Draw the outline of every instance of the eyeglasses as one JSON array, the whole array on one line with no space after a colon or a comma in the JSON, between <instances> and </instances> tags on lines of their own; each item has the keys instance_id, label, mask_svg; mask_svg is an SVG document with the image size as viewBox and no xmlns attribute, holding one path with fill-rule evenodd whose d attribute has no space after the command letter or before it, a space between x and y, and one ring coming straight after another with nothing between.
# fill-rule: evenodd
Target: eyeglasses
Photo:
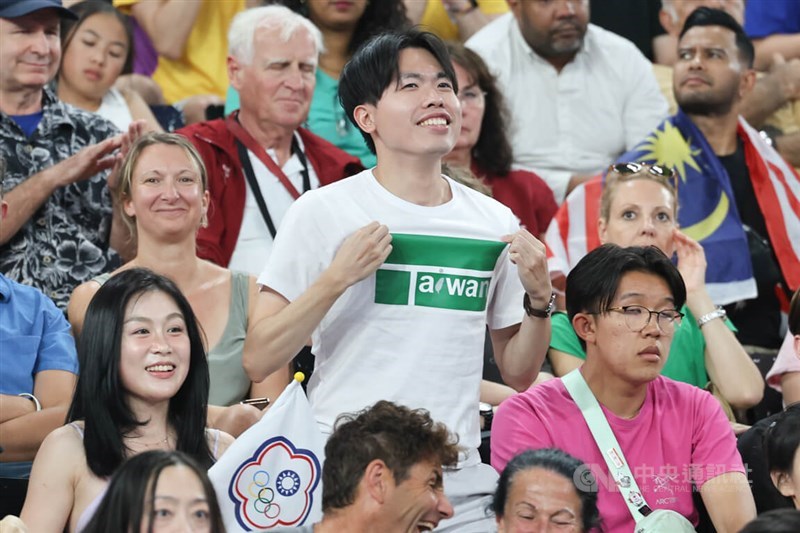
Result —
<instances>
[{"instance_id":1,"label":"eyeglasses","mask_svg":"<svg viewBox=\"0 0 800 533\"><path fill-rule=\"evenodd\" d=\"M650 174L659 177L663 183L669 184L676 193L678 189L678 174L673 169L655 164L647 164L632 162L623 162L610 165L607 172L615 172L620 175L621 180L645 170Z\"/></svg>"},{"instance_id":2,"label":"eyeglasses","mask_svg":"<svg viewBox=\"0 0 800 533\"><path fill-rule=\"evenodd\" d=\"M614 307L606 309L606 312L617 312L622 314L627 327L633 332L640 332L648 326L651 319L652 315L656 315L657 325L662 332L668 333L673 332L675 327L680 324L684 314L674 309L667 309L659 311L654 311L640 305L630 305L628 306Z\"/></svg>"},{"instance_id":3,"label":"eyeglasses","mask_svg":"<svg viewBox=\"0 0 800 533\"><path fill-rule=\"evenodd\" d=\"M476 88L470 88L460 91L457 96L463 106L476 106L480 105L484 102L486 93L475 87Z\"/></svg>"}]
</instances>

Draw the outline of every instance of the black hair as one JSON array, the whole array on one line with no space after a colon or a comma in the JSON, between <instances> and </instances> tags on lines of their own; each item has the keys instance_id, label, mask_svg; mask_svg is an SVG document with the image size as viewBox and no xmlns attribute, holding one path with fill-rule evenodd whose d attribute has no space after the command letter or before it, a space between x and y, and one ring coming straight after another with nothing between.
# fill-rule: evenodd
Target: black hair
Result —
<instances>
[{"instance_id":1,"label":"black hair","mask_svg":"<svg viewBox=\"0 0 800 533\"><path fill-rule=\"evenodd\" d=\"M792 508L784 508L767 511L759 515L745 526L739 533L795 533L800 531L800 510Z\"/></svg>"},{"instance_id":2,"label":"black hair","mask_svg":"<svg viewBox=\"0 0 800 533\"><path fill-rule=\"evenodd\" d=\"M732 31L735 35L735 42L740 54L740 58L743 59L748 68L752 68L755 56L755 50L752 42L741 25L729 14L722 10L703 6L698 8L692 12L686 20L678 38L682 38L687 31L692 28L698 26L719 26L724 27Z\"/></svg>"},{"instance_id":3,"label":"black hair","mask_svg":"<svg viewBox=\"0 0 800 533\"><path fill-rule=\"evenodd\" d=\"M363 44L371 38L384 32L402 29L409 25L404 0L375 0L368 1L365 9L357 24L348 46L348 52L351 56ZM310 15L307 2L303 0L279 0L273 3L285 6L310 19Z\"/></svg>"},{"instance_id":4,"label":"black hair","mask_svg":"<svg viewBox=\"0 0 800 533\"><path fill-rule=\"evenodd\" d=\"M323 466L323 485L322 506L323 512L331 509L344 508L354 503L359 484L369 463L377 459L382 460L392 473L397 484L407 479L411 468L422 461L430 461L441 466L453 466L457 463L459 450L456 438L443 423L433 421L425 409L411 409L382 399L371 407L354 414L344 414L338 417L333 432L325 446L325 462Z\"/></svg>"},{"instance_id":5,"label":"black hair","mask_svg":"<svg viewBox=\"0 0 800 533\"><path fill-rule=\"evenodd\" d=\"M75 393L68 415L68 421L84 420L84 448L88 467L99 478L110 476L122 463L129 453L122 438L138 426L145 424L147 420L138 420L130 410L120 375L121 345L126 308L130 302L146 292L157 291L167 294L175 303L183 316L190 344L190 362L187 376L177 393L170 399L167 420L177 437L176 449L191 456L207 469L215 461L209 449L205 431L210 380L203 335L189 303L174 283L165 277L143 268L131 268L114 275L100 287L88 306L83 329L77 342L80 370Z\"/></svg>"},{"instance_id":6,"label":"black hair","mask_svg":"<svg viewBox=\"0 0 800 533\"><path fill-rule=\"evenodd\" d=\"M601 521L597 504L598 496L598 484L590 469L580 460L559 449L553 448L523 451L509 461L498 479L497 487L493 496L491 507L496 517L500 518L504 516L508 495L518 473L535 468L542 468L560 475L571 481L581 502L581 531L589 531L595 528L600 529Z\"/></svg>"},{"instance_id":7,"label":"black hair","mask_svg":"<svg viewBox=\"0 0 800 533\"><path fill-rule=\"evenodd\" d=\"M579 312L594 313L603 313L615 298L621 279L626 274L633 271L653 274L662 278L667 284L674 300L675 308L679 309L684 305L686 298L686 290L684 282L677 268L661 250L654 246L641 247L637 246L623 248L614 244L607 243L593 250L583 257L567 276L566 287L566 306L570 322ZM581 338L581 345L585 348L585 343Z\"/></svg>"},{"instance_id":8,"label":"black hair","mask_svg":"<svg viewBox=\"0 0 800 533\"><path fill-rule=\"evenodd\" d=\"M800 445L800 403L796 403L789 406L781 413L777 415L775 419L768 427L763 436L763 447L766 455L767 471L771 473L775 472L792 475L795 457Z\"/></svg>"},{"instance_id":9,"label":"black hair","mask_svg":"<svg viewBox=\"0 0 800 533\"><path fill-rule=\"evenodd\" d=\"M225 529L215 491L204 468L189 456L181 452L175 451L152 450L138 454L124 462L114 474L96 512L90 521L82 531L86 533L125 532L140 532L143 520L148 532L153 532L152 507L159 478L165 468L176 466L188 467L200 480L209 507L210 531L214 533L224 533ZM148 510L150 516L144 517Z\"/></svg>"},{"instance_id":10,"label":"black hair","mask_svg":"<svg viewBox=\"0 0 800 533\"><path fill-rule=\"evenodd\" d=\"M399 79L399 55L406 48L419 48L430 52L441 66L445 76L453 84L453 89L457 94L458 88L455 73L448 52L442 40L432 33L413 28L406 30L386 33L373 38L364 44L345 65L339 79L339 99L347 117L355 126L359 127L354 118L354 111L357 106L365 104L377 104L384 92L391 83ZM375 146L371 136L362 130L362 134L370 150L375 154Z\"/></svg>"},{"instance_id":11,"label":"black hair","mask_svg":"<svg viewBox=\"0 0 800 533\"><path fill-rule=\"evenodd\" d=\"M131 74L133 65L134 43L132 27L127 17L118 10L109 2L98 0L85 0L75 4L69 8L77 17L77 19L72 19L66 17L62 18L60 32L61 38L62 58L71 43L75 33L85 20L96 14L111 14L115 16L122 25L125 31L128 42L128 49L124 65L121 74Z\"/></svg>"},{"instance_id":12,"label":"black hair","mask_svg":"<svg viewBox=\"0 0 800 533\"><path fill-rule=\"evenodd\" d=\"M792 335L800 335L800 288L794 294L790 302L788 317L788 328Z\"/></svg>"},{"instance_id":13,"label":"black hair","mask_svg":"<svg viewBox=\"0 0 800 533\"><path fill-rule=\"evenodd\" d=\"M458 43L446 43L452 60L465 70L475 81L478 87L484 94L484 112L481 124L481 130L478 140L470 152L480 171L491 175L504 176L510 172L513 161L513 152L507 132L510 121L503 94L498 85L496 79L480 55Z\"/></svg>"}]
</instances>

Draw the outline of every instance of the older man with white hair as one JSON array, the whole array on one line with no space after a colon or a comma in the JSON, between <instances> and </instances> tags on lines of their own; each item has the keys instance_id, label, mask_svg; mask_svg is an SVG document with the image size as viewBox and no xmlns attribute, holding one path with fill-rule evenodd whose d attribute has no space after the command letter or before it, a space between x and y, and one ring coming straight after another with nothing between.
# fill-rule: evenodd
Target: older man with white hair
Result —
<instances>
[{"instance_id":1,"label":"older man with white hair","mask_svg":"<svg viewBox=\"0 0 800 533\"><path fill-rule=\"evenodd\" d=\"M241 108L225 118L201 123L179 130L198 148L208 169L211 200L208 223L198 234L198 254L223 266L256 274L260 273L269 255L274 237L286 210L302 193L361 171L360 161L301 127L307 117L315 85L315 75L319 54L323 47L321 33L309 20L281 6L266 6L241 12L234 19L229 30L228 72L231 84L240 94Z\"/></svg>"}]
</instances>

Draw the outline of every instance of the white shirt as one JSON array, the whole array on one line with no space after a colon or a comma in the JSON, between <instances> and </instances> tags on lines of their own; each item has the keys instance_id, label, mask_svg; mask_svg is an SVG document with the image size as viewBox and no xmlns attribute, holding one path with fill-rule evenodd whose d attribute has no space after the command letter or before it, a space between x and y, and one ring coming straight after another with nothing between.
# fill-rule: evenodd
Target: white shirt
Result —
<instances>
[{"instance_id":1,"label":"white shirt","mask_svg":"<svg viewBox=\"0 0 800 533\"><path fill-rule=\"evenodd\" d=\"M101 106L97 109L96 114L97 114L113 123L121 132L126 132L133 119L126 100L120 91L112 87L107 92L102 99Z\"/></svg>"},{"instance_id":2,"label":"white shirt","mask_svg":"<svg viewBox=\"0 0 800 533\"><path fill-rule=\"evenodd\" d=\"M245 204L242 222L238 237L228 268L232 270L246 272L255 276L260 274L270 255L273 244L273 240L259 208L249 182L247 182ZM295 200L279 180L261 161L256 155L248 151L250 162L271 219L277 231L288 209ZM281 169L301 195L303 189L302 164L297 155L292 154ZM319 187L319 180L311 163L307 162L311 190ZM266 152L277 164L276 153L271 149ZM305 149L299 135L295 135L301 150Z\"/></svg>"},{"instance_id":3,"label":"white shirt","mask_svg":"<svg viewBox=\"0 0 800 533\"><path fill-rule=\"evenodd\" d=\"M496 201L448 179L453 198L442 206L420 206L396 197L377 182L371 169L305 194L292 205L278 234L268 264L258 281L292 301L305 292L331 262L345 238L373 220L386 224L393 236L393 252L377 272L348 288L330 309L312 335L315 370L307 387L313 411L324 433L330 433L338 414L359 411L384 398L413 408L426 408L433 419L441 422L460 435L460 443L471 451L461 466L479 463L476 447L480 444L478 407L486 324L496 330L520 323L524 314L522 302L524 292L515 266L510 261L501 236L518 231L519 225L511 210Z\"/></svg>"},{"instance_id":4,"label":"white shirt","mask_svg":"<svg viewBox=\"0 0 800 533\"><path fill-rule=\"evenodd\" d=\"M553 191L557 202L563 201L568 181L573 174L596 174L642 140L667 116L667 106L648 61L630 41L589 23L582 47L573 60L558 73L552 65L533 51L522 36L516 18L509 12L486 26L467 42L467 46L482 56L498 79L498 83L505 96L512 118L510 137L516 166L536 172L546 181Z\"/></svg>"}]
</instances>

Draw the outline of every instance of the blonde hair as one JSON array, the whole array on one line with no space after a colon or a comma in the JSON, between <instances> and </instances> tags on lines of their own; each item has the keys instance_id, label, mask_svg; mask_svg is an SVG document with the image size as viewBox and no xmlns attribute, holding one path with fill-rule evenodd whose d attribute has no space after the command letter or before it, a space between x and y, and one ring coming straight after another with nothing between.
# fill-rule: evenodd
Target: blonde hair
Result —
<instances>
[{"instance_id":1,"label":"blonde hair","mask_svg":"<svg viewBox=\"0 0 800 533\"><path fill-rule=\"evenodd\" d=\"M635 180L647 180L655 182L667 189L673 199L673 215L677 215L678 205L678 200L676 188L669 177L652 173L650 169L652 165L642 165L642 169L634 173L626 174L622 174L612 169L607 173L601 196L599 216L603 220L608 221L610 214L610 207L619 184Z\"/></svg>"},{"instance_id":2,"label":"blonde hair","mask_svg":"<svg viewBox=\"0 0 800 533\"><path fill-rule=\"evenodd\" d=\"M117 191L117 201L119 206L131 198L133 172L139 158L145 149L151 146L160 145L178 146L183 149L187 156L197 169L201 179L202 192L206 192L208 185L208 177L206 168L202 159L194 145L184 136L173 133L152 132L143 135L134 142L122 164ZM130 217L120 206L120 214L132 237L136 237L136 223L134 217Z\"/></svg>"}]
</instances>

